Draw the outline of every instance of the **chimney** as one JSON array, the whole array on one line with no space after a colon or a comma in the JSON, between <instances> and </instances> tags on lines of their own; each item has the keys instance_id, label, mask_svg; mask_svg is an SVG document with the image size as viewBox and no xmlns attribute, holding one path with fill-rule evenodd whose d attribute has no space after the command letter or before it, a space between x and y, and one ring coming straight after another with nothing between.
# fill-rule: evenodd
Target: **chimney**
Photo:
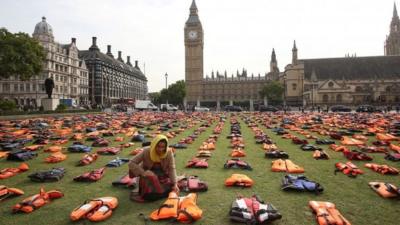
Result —
<instances>
[{"instance_id":1,"label":"chimney","mask_svg":"<svg viewBox=\"0 0 400 225\"><path fill-rule=\"evenodd\" d=\"M127 56L127 63L126 64L130 66L132 66L131 62L130 61L130 56Z\"/></svg>"},{"instance_id":2,"label":"chimney","mask_svg":"<svg viewBox=\"0 0 400 225\"><path fill-rule=\"evenodd\" d=\"M136 68L140 69L138 65L138 60L135 60L135 68Z\"/></svg>"},{"instance_id":3,"label":"chimney","mask_svg":"<svg viewBox=\"0 0 400 225\"><path fill-rule=\"evenodd\" d=\"M89 50L98 51L99 51L99 49L97 45L97 37L92 37L92 45L89 49Z\"/></svg>"},{"instance_id":4,"label":"chimney","mask_svg":"<svg viewBox=\"0 0 400 225\"><path fill-rule=\"evenodd\" d=\"M118 56L117 60L121 62L124 62L122 58L122 51L118 51Z\"/></svg>"},{"instance_id":5,"label":"chimney","mask_svg":"<svg viewBox=\"0 0 400 225\"><path fill-rule=\"evenodd\" d=\"M114 58L114 57L111 51L111 45L107 45L107 51L106 55L110 56L110 57Z\"/></svg>"},{"instance_id":6,"label":"chimney","mask_svg":"<svg viewBox=\"0 0 400 225\"><path fill-rule=\"evenodd\" d=\"M71 38L71 42L75 44L76 44L76 38Z\"/></svg>"}]
</instances>

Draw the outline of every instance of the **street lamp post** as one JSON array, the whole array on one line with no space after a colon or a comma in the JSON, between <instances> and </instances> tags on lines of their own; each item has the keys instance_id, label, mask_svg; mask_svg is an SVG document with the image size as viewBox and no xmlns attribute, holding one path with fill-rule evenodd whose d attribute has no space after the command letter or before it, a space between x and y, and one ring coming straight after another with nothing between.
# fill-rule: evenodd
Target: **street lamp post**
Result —
<instances>
[{"instance_id":1,"label":"street lamp post","mask_svg":"<svg viewBox=\"0 0 400 225\"><path fill-rule=\"evenodd\" d=\"M168 89L168 85L167 81L168 75L169 74L165 73L165 82L166 88L165 86L166 90ZM166 96L166 104L168 104L168 96Z\"/></svg>"}]
</instances>

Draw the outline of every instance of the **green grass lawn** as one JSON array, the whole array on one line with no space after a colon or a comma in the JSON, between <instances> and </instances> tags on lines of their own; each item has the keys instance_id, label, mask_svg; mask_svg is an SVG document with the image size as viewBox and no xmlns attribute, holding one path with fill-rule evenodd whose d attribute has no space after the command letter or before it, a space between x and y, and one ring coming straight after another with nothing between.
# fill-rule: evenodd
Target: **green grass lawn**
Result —
<instances>
[{"instance_id":1,"label":"green grass lawn","mask_svg":"<svg viewBox=\"0 0 400 225\"><path fill-rule=\"evenodd\" d=\"M203 211L203 218L195 223L213 225L230 224L228 213L232 202L237 195L250 196L255 193L264 200L273 204L282 215L282 219L272 224L300 225L318 224L308 205L309 200L329 201L335 203L340 212L353 224L374 224L393 225L398 224L398 217L400 210L397 200L383 199L369 188L368 181L384 181L399 185L399 176L384 176L363 167L365 162L354 162L366 173L353 179L341 173L334 175L334 163L347 161L341 153L336 153L324 146L324 149L331 155L331 160L314 160L311 153L300 150L299 146L292 144L290 140L283 139L261 125L259 125L277 144L279 148L288 152L292 161L305 169L305 174L309 179L319 182L326 189L322 194L285 192L280 189L283 173L271 172L271 159L264 158L264 152L261 145L255 144L254 134L241 119L241 129L246 145L245 149L247 156L243 159L251 164L253 171L230 170L223 169L223 165L230 156L229 139L225 139L230 131L230 124L228 115L223 131L219 136L215 151L209 161L209 169L185 169L186 162L193 157L201 143L210 135L217 122L217 120L191 144L188 149L176 151L177 174L197 175L208 183L209 189L206 193L199 193L198 204ZM47 224L51 225L78 224L90 224L90 221L84 220L77 222L70 222L69 215L73 209L88 199L106 196L113 196L119 198L119 206L115 209L111 218L99 224L124 224L141 225L145 222L137 216L140 212L148 215L162 204L164 200L148 203L137 203L129 200L130 189L111 186L111 182L127 172L127 165L117 168L107 168L105 176L99 181L94 183L73 182L73 178L87 171L104 166L108 162L117 156L100 156L96 162L88 166L80 167L75 166L84 153L67 153L68 157L66 161L56 164L47 164L42 160L49 155L41 150L38 157L28 162L31 170L5 180L0 180L0 184L23 189L26 195L6 200L0 203L0 224L5 225L18 224L37 225ZM56 189L60 190L66 195L62 198L56 200L30 214L11 214L11 207L18 202L27 197L37 193L42 185L47 190ZM65 167L67 172L63 179L56 183L33 183L27 177L30 173L52 167ZM255 185L248 189L225 187L223 181L233 173L241 173L246 174L255 181ZM384 160L382 154L372 154L374 158L373 162L398 167L398 164ZM12 162L0 159L0 169L19 166L19 162ZM174 143L181 138L191 134L198 125L180 134L169 142ZM119 157L128 157L131 150L140 145L136 145L120 152ZM170 220L163 222L151 222L148 224L170 224Z\"/></svg>"}]
</instances>

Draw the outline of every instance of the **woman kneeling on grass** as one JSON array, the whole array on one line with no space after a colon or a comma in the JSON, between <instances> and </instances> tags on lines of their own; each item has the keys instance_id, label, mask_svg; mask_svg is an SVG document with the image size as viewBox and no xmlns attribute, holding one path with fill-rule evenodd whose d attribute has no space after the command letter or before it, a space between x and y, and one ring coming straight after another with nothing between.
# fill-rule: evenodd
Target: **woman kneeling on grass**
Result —
<instances>
[{"instance_id":1,"label":"woman kneeling on grass","mask_svg":"<svg viewBox=\"0 0 400 225\"><path fill-rule=\"evenodd\" d=\"M155 200L167 197L170 191L180 192L177 185L175 160L172 152L168 148L168 140L166 136L162 135L157 135L151 142L150 146L144 147L142 152L136 155L129 163L129 174L131 178L134 177L139 176L139 194L132 192L131 197L132 200L142 202L146 200Z\"/></svg>"}]
</instances>

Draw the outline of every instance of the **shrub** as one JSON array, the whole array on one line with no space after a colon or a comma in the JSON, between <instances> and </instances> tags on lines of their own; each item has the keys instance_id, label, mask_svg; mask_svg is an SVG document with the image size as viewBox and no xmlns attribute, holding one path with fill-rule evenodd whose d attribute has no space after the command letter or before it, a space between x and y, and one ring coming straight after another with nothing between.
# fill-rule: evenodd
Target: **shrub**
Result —
<instances>
[{"instance_id":1,"label":"shrub","mask_svg":"<svg viewBox=\"0 0 400 225\"><path fill-rule=\"evenodd\" d=\"M0 100L0 109L3 111L11 111L15 110L17 106L16 105L15 101L9 100Z\"/></svg>"},{"instance_id":2,"label":"shrub","mask_svg":"<svg viewBox=\"0 0 400 225\"><path fill-rule=\"evenodd\" d=\"M56 109L56 111L65 111L67 108L68 107L64 104L59 104Z\"/></svg>"}]
</instances>

